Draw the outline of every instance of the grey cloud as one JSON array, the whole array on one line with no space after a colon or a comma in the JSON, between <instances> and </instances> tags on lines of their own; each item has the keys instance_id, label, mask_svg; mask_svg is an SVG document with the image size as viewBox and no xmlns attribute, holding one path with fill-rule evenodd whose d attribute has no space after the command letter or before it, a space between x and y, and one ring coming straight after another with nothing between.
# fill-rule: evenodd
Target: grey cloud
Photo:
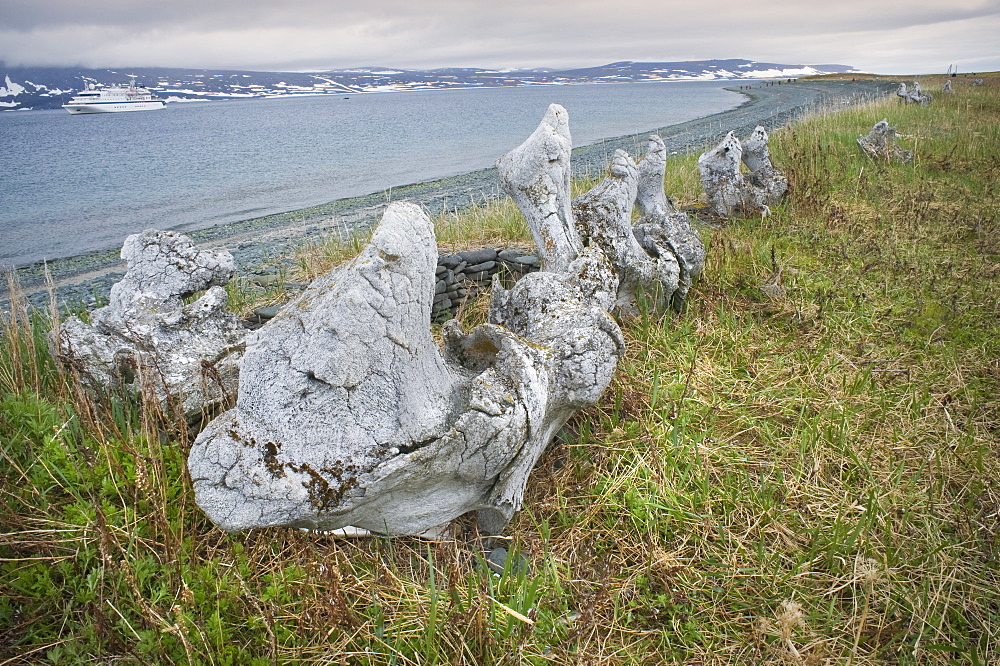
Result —
<instances>
[{"instance_id":1,"label":"grey cloud","mask_svg":"<svg viewBox=\"0 0 1000 666\"><path fill-rule=\"evenodd\" d=\"M993 40L983 34L983 26L998 28L1000 0L953 0L948 4L926 0L889 0L882 2L851 0L825 6L793 0L769 2L714 0L682 4L651 0L508 0L488 8L467 0L373 0L367 1L288 0L274 4L240 0L186 0L123 2L116 0L7 0L0 16L0 59L12 64L82 64L94 66L146 65L257 69L326 68L365 65L424 68L446 66L589 66L617 60L673 60L731 57L794 63L838 62L879 69L875 56L895 62L934 63L948 52L953 60L1000 58ZM937 35L933 42L907 44L900 34Z\"/></svg>"}]
</instances>

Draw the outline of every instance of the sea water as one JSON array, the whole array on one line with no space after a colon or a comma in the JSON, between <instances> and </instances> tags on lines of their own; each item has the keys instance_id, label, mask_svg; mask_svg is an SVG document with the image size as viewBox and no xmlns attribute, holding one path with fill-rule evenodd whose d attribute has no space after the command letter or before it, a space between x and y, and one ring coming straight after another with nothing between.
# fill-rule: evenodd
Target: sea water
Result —
<instances>
[{"instance_id":1,"label":"sea water","mask_svg":"<svg viewBox=\"0 0 1000 666\"><path fill-rule=\"evenodd\" d=\"M164 110L126 113L71 115L62 110L0 113L0 265L13 266L120 246L126 235L150 228L192 230L305 207L485 168L532 133L550 103L559 103L568 109L575 147L605 138L640 133L736 107L745 98L724 88L727 82L653 82L444 90L168 104Z\"/></svg>"}]
</instances>

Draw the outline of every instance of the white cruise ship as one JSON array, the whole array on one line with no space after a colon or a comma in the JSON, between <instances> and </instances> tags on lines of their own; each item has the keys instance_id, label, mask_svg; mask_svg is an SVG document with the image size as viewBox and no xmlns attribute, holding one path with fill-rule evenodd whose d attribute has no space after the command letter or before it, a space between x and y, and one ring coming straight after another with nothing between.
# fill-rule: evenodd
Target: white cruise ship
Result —
<instances>
[{"instance_id":1,"label":"white cruise ship","mask_svg":"<svg viewBox=\"0 0 1000 666\"><path fill-rule=\"evenodd\" d=\"M130 76L130 82L128 86L95 87L92 83L87 89L80 92L76 95L66 104L62 105L70 114L80 114L137 111L160 109L165 106L165 102L157 98L147 89L143 86L136 86L135 82L136 76Z\"/></svg>"}]
</instances>

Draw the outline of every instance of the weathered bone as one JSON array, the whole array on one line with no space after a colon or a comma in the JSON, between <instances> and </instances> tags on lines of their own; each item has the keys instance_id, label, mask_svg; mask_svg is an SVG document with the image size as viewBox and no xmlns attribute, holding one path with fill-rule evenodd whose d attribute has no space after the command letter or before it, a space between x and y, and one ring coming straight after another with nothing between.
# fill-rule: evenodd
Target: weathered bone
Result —
<instances>
[{"instance_id":1,"label":"weathered bone","mask_svg":"<svg viewBox=\"0 0 1000 666\"><path fill-rule=\"evenodd\" d=\"M647 153L638 164L638 188L636 202L641 216L645 216L657 214L670 214L679 212L664 191L664 181L666 158L666 147L661 137L657 135L650 135L648 143Z\"/></svg>"},{"instance_id":2,"label":"weathered bone","mask_svg":"<svg viewBox=\"0 0 1000 666\"><path fill-rule=\"evenodd\" d=\"M668 264L672 261L678 265L679 272L676 289L671 296L671 305L675 310L680 311L693 282L703 272L705 257L705 248L696 229L692 226L686 213L677 213L665 215L650 215L640 219L632 232L644 250L658 262Z\"/></svg>"},{"instance_id":3,"label":"weathered bone","mask_svg":"<svg viewBox=\"0 0 1000 666\"><path fill-rule=\"evenodd\" d=\"M227 296L223 287L236 269L230 253L199 250L186 235L150 230L127 237L120 254L127 264L125 276L111 288L109 304L92 312L90 325L75 317L68 317L59 328L57 355L67 364L81 370L82 377L92 385L105 387L123 383L136 389L149 390L164 409L179 407L190 421L235 395L238 367L246 331L237 317L226 310ZM205 289L206 293L187 306L183 299Z\"/></svg>"},{"instance_id":4,"label":"weathered bone","mask_svg":"<svg viewBox=\"0 0 1000 666\"><path fill-rule=\"evenodd\" d=\"M698 164L702 185L707 195L710 207L719 216L728 217L734 214L751 215L758 214L767 215L770 211L769 206L777 204L787 190L787 179L771 164L768 147L768 135L759 125L744 142L740 142L731 131L715 149L706 152L699 157ZM745 177L740 170L740 161L746 161L751 172Z\"/></svg>"},{"instance_id":5,"label":"weathered bone","mask_svg":"<svg viewBox=\"0 0 1000 666\"><path fill-rule=\"evenodd\" d=\"M924 105L929 105L932 100L931 95L922 92L919 82L915 81L911 90L908 90L905 83L901 83L896 95L905 103L914 103ZM945 92L951 92L949 90Z\"/></svg>"},{"instance_id":6,"label":"weathered bone","mask_svg":"<svg viewBox=\"0 0 1000 666\"><path fill-rule=\"evenodd\" d=\"M910 162L913 156L911 151L901 149L896 142L896 128L889 125L886 118L874 125L872 130L866 135L860 136L857 141L862 149L871 159L887 161L896 161L904 164Z\"/></svg>"},{"instance_id":7,"label":"weathered bone","mask_svg":"<svg viewBox=\"0 0 1000 666\"><path fill-rule=\"evenodd\" d=\"M742 146L733 133L729 132L726 137L716 148L701 155L698 162L701 183L707 195L710 208L720 217L728 217L734 214L767 214L769 210L764 202L764 192L746 180L740 169L742 154Z\"/></svg>"},{"instance_id":8,"label":"weathered bone","mask_svg":"<svg viewBox=\"0 0 1000 666\"><path fill-rule=\"evenodd\" d=\"M593 189L573 200L572 210L580 237L603 252L611 263L620 281L614 306L619 310L637 315L636 292L640 287L658 288L665 299L671 299L678 286L680 271L677 261L672 253L666 252L658 256L653 256L645 251L633 232L631 221L633 205L637 195L637 168L628 154L616 149L608 176ZM661 173L659 190L663 190Z\"/></svg>"},{"instance_id":9,"label":"weathered bone","mask_svg":"<svg viewBox=\"0 0 1000 666\"><path fill-rule=\"evenodd\" d=\"M565 271L578 254L582 247L574 227L570 206L570 154L572 145L567 111L558 104L551 104L534 133L522 144L497 160L497 166L505 190L526 216L543 263L543 269L558 272Z\"/></svg>"},{"instance_id":10,"label":"weathered bone","mask_svg":"<svg viewBox=\"0 0 1000 666\"><path fill-rule=\"evenodd\" d=\"M948 94L953 94L954 92L952 87L952 83L950 79L945 81L942 87L942 92Z\"/></svg>"},{"instance_id":11,"label":"weathered bone","mask_svg":"<svg viewBox=\"0 0 1000 666\"><path fill-rule=\"evenodd\" d=\"M908 96L909 102L920 104L925 106L930 104L932 100L932 95L923 92L919 83L915 81L913 87Z\"/></svg>"},{"instance_id":12,"label":"weathered bone","mask_svg":"<svg viewBox=\"0 0 1000 666\"><path fill-rule=\"evenodd\" d=\"M763 126L757 126L750 136L741 141L742 154L741 159L750 171L748 178L751 183L764 190L765 194L764 199L766 205L774 205L784 196L788 188L788 179L774 167L771 161L769 152L768 135Z\"/></svg>"},{"instance_id":13,"label":"weathered bone","mask_svg":"<svg viewBox=\"0 0 1000 666\"><path fill-rule=\"evenodd\" d=\"M228 531L279 524L330 530L349 525L387 534L419 534L470 510L480 509L480 528L491 533L502 528L520 505L528 473L554 434L575 409L595 403L609 382L623 347L620 331L605 311L617 287L611 268L598 252L587 249L561 272L525 275L510 291L494 286L489 321L465 336L455 321L444 325L445 358L438 353L428 329L435 282L436 245L430 220L413 204L391 204L370 243L357 259L321 278L248 340L236 407L209 424L193 445L188 463L198 503L219 526Z\"/></svg>"}]
</instances>

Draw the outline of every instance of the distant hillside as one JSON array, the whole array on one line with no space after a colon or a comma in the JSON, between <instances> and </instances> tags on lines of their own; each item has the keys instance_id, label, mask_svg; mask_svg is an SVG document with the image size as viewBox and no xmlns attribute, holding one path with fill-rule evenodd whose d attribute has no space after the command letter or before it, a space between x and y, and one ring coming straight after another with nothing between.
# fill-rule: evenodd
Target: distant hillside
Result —
<instances>
[{"instance_id":1,"label":"distant hillside","mask_svg":"<svg viewBox=\"0 0 1000 666\"><path fill-rule=\"evenodd\" d=\"M76 92L90 84L126 83L126 74L136 74L137 81L168 101L254 98L293 95L335 94L476 87L679 80L714 80L791 78L813 74L850 72L853 68L843 65L795 65L728 59L717 60L651 63L623 61L597 67L562 70L543 68L524 70L495 70L476 68L447 68L428 70L403 70L381 67L368 67L318 72L271 72L161 68L94 69L37 67L8 67L0 63L3 80L0 90L0 110L48 109L58 108Z\"/></svg>"}]
</instances>

